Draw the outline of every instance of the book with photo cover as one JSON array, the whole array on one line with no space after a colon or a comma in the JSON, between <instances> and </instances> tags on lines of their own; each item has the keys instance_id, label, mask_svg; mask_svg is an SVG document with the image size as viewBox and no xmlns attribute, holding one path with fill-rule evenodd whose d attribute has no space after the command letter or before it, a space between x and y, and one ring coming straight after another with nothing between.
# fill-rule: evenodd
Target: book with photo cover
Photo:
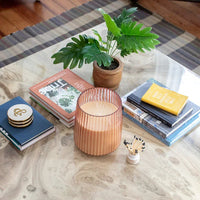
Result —
<instances>
[{"instance_id":1,"label":"book with photo cover","mask_svg":"<svg viewBox=\"0 0 200 200\"><path fill-rule=\"evenodd\" d=\"M178 116L176 116L163 110L146 103L142 101L141 100L142 97L151 86L154 82L155 83L163 87L166 87L162 85L162 84L155 80L151 79L152 80L149 80L144 83L136 88L131 94L127 96L127 101L135 105L142 110L147 113L148 113L157 119L161 121L170 127L172 127L176 124L182 119L192 112L193 109L190 101L188 100L186 104L181 112Z\"/></svg>"},{"instance_id":2,"label":"book with photo cover","mask_svg":"<svg viewBox=\"0 0 200 200\"><path fill-rule=\"evenodd\" d=\"M64 119L63 116L59 115L59 113L57 113L50 107L46 104L43 103L45 102L40 102L40 100L35 98L32 96L30 96L31 101L32 100L39 105L44 109L51 114L62 123L67 127L69 128L74 126L74 121L75 117L72 117L72 118L68 120L69 119Z\"/></svg>"},{"instance_id":3,"label":"book with photo cover","mask_svg":"<svg viewBox=\"0 0 200 200\"><path fill-rule=\"evenodd\" d=\"M61 71L33 86L29 88L29 92L33 99L53 114L63 121L65 121L67 124L72 122L74 119L77 100L80 94L85 90L94 87L94 86L90 84L74 73L70 70L66 69Z\"/></svg>"},{"instance_id":4,"label":"book with photo cover","mask_svg":"<svg viewBox=\"0 0 200 200\"><path fill-rule=\"evenodd\" d=\"M51 123L43 116L36 110L25 101L25 100L18 96L7 102L1 105L0 106L0 111L1 115L0 122L0 132L15 145L18 149L23 150L41 139L54 132L55 128L53 124ZM8 109L12 106L17 104L24 104L28 105L32 108L33 112L33 120L31 124L29 126L21 128L14 127L9 124L7 114Z\"/></svg>"}]
</instances>

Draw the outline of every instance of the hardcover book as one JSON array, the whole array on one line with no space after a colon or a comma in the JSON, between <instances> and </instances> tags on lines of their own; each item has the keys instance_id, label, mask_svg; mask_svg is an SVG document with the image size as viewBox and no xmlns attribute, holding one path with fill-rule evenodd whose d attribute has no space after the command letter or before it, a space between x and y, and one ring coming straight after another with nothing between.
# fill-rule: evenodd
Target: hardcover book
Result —
<instances>
[{"instance_id":1,"label":"hardcover book","mask_svg":"<svg viewBox=\"0 0 200 200\"><path fill-rule=\"evenodd\" d=\"M191 105L193 108L192 112L185 117L177 124L173 127L170 127L160 121L149 114L145 112L136 106L127 101L127 97L135 91L138 89L136 88L131 91L122 97L123 115L130 119L131 120L151 134L164 143L169 146L186 134L193 128L197 126L200 122L200 107L192 102L190 101ZM151 82L151 83L155 81L156 83L158 82L153 79L147 80Z\"/></svg>"},{"instance_id":2,"label":"hardcover book","mask_svg":"<svg viewBox=\"0 0 200 200\"><path fill-rule=\"evenodd\" d=\"M1 115L0 122L0 132L15 145L18 149L22 150L26 148L32 144L47 136L55 131L55 126L51 123L37 111L32 107L24 100L20 97L15 97L15 98L1 105L0 106L0 111ZM28 105L32 108L33 112L33 120L31 124L29 126L21 128L17 128L10 125L8 121L7 112L10 107L17 104L24 104Z\"/></svg>"},{"instance_id":3,"label":"hardcover book","mask_svg":"<svg viewBox=\"0 0 200 200\"><path fill-rule=\"evenodd\" d=\"M170 137L169 136L172 134L179 128L185 124L189 120L200 113L200 107L195 104L193 104L193 110L189 115L184 118L177 124L173 127L170 127L164 124L160 121L153 117L147 113L146 113L140 109L128 102L124 99L122 98L123 111L140 122L142 124L156 133L164 138Z\"/></svg>"},{"instance_id":4,"label":"hardcover book","mask_svg":"<svg viewBox=\"0 0 200 200\"><path fill-rule=\"evenodd\" d=\"M74 119L77 100L80 94L85 90L94 87L94 86L90 84L68 69L65 69L54 75L29 88L29 92L33 99L41 105L55 116L62 122L62 121L66 122L67 125L71 124Z\"/></svg>"},{"instance_id":5,"label":"hardcover book","mask_svg":"<svg viewBox=\"0 0 200 200\"><path fill-rule=\"evenodd\" d=\"M69 128L73 126L74 126L74 117L75 119L74 115L71 119L67 119L65 118L54 110L49 106L47 105L49 104L44 104L44 102L40 102L40 100L32 96L30 98L35 102L38 104L44 109L51 114L56 118L67 127Z\"/></svg>"},{"instance_id":6,"label":"hardcover book","mask_svg":"<svg viewBox=\"0 0 200 200\"><path fill-rule=\"evenodd\" d=\"M175 142L186 134L194 128L199 124L200 124L200 118L199 114L196 115L189 120L180 127L172 134L169 136L170 137L164 138L160 135L154 132L154 130L146 126L136 119L130 115L123 111L123 115L125 116L132 121L148 132L155 137L168 146L170 146Z\"/></svg>"},{"instance_id":7,"label":"hardcover book","mask_svg":"<svg viewBox=\"0 0 200 200\"><path fill-rule=\"evenodd\" d=\"M147 103L164 110L175 115L177 115L181 112L187 101L188 100L188 96L183 95L176 92L160 86L154 83L152 83L152 84L150 87L142 97L141 99L142 101Z\"/></svg>"},{"instance_id":8,"label":"hardcover book","mask_svg":"<svg viewBox=\"0 0 200 200\"><path fill-rule=\"evenodd\" d=\"M181 112L178 116L176 116L163 110L146 103L141 101L141 99L142 97L151 86L153 82L157 82L155 83L162 86L161 83L158 82L152 79L148 81L147 81L138 87L128 96L127 97L127 101L135 105L139 108L145 112L150 114L151 115L164 123L170 127L172 127L176 124L182 119L192 112L193 109L191 105L191 102L188 100L187 104L186 104Z\"/></svg>"}]
</instances>

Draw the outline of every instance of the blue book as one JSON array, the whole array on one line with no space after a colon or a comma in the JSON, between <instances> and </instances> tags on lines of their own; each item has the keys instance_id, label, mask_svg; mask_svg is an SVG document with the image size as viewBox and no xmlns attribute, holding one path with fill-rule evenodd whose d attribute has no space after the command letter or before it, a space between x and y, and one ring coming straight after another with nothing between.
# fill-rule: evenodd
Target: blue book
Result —
<instances>
[{"instance_id":1,"label":"blue book","mask_svg":"<svg viewBox=\"0 0 200 200\"><path fill-rule=\"evenodd\" d=\"M175 142L186 134L192 129L198 125L199 123L200 125L200 118L199 113L194 116L184 124L180 127L168 137L166 138L164 138L160 135L154 132L154 130L149 127L148 127L143 124L138 120L133 117L123 110L123 115L125 116L132 121L148 132L155 137L168 146L172 145Z\"/></svg>"},{"instance_id":2,"label":"blue book","mask_svg":"<svg viewBox=\"0 0 200 200\"><path fill-rule=\"evenodd\" d=\"M160 121L150 115L151 114L146 113L137 107L127 101L126 98L128 95L128 94L122 97L122 103L124 111L125 112L130 115L134 118L136 119L145 126L149 127L151 129L156 133L160 135L164 138L168 137L172 134L180 127L194 116L200 113L200 107L192 102L193 106L193 108L192 112L180 121L179 123L172 127L170 127L166 125Z\"/></svg>"},{"instance_id":3,"label":"blue book","mask_svg":"<svg viewBox=\"0 0 200 200\"><path fill-rule=\"evenodd\" d=\"M174 126L178 123L184 118L192 112L193 108L193 104L192 102L188 100L188 101L181 112L178 116L176 116L163 110L149 104L141 101L142 96L143 96L150 87L151 86L153 82L163 87L166 87L159 83L159 82L152 79L147 81L138 87L127 97L127 101L131 103L139 108L145 112L150 114L151 115L155 118L161 121L165 124L169 126L169 127L173 127Z\"/></svg>"},{"instance_id":4,"label":"blue book","mask_svg":"<svg viewBox=\"0 0 200 200\"><path fill-rule=\"evenodd\" d=\"M50 134L55 131L55 126L51 123L37 111L32 107L31 107L33 111L33 121L29 126L22 128L18 128L11 126L8 122L7 112L10 107L16 104L25 104L30 106L27 102L20 97L19 96L1 105L0 106L0 132L10 140L18 149L22 150L46 136Z\"/></svg>"}]
</instances>

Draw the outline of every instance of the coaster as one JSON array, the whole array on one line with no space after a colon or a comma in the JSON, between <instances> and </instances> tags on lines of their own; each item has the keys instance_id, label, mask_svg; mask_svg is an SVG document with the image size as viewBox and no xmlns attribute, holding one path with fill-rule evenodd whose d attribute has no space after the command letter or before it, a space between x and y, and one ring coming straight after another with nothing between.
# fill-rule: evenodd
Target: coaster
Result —
<instances>
[{"instance_id":1,"label":"coaster","mask_svg":"<svg viewBox=\"0 0 200 200\"><path fill-rule=\"evenodd\" d=\"M9 124L14 127L19 128L23 128L28 126L32 123L33 119L33 118L32 116L31 121L30 119L27 123L19 124L14 123L11 121L9 121Z\"/></svg>"},{"instance_id":2,"label":"coaster","mask_svg":"<svg viewBox=\"0 0 200 200\"><path fill-rule=\"evenodd\" d=\"M24 121L14 121L9 118L8 117L9 124L11 121L12 124L19 125L27 124L29 122L33 120L33 116L31 116L28 120Z\"/></svg>"},{"instance_id":3,"label":"coaster","mask_svg":"<svg viewBox=\"0 0 200 200\"><path fill-rule=\"evenodd\" d=\"M33 111L31 107L25 104L17 104L13 106L8 109L7 113L8 117L11 121L18 122L22 122L26 121L33 115Z\"/></svg>"}]
</instances>

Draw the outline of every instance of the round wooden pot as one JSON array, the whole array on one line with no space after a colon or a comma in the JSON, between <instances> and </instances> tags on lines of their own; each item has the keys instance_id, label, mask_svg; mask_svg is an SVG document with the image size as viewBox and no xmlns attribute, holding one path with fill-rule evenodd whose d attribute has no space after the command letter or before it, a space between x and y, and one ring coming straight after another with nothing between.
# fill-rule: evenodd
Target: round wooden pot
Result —
<instances>
[{"instance_id":1,"label":"round wooden pot","mask_svg":"<svg viewBox=\"0 0 200 200\"><path fill-rule=\"evenodd\" d=\"M118 64L119 62L119 66L116 69L112 70L105 70L99 67L96 61L93 62L93 78L95 87L101 87L108 88L112 90L116 90L119 86L121 80L123 68L124 64L122 63L120 59L116 58L114 58L115 62L116 60Z\"/></svg>"}]
</instances>

